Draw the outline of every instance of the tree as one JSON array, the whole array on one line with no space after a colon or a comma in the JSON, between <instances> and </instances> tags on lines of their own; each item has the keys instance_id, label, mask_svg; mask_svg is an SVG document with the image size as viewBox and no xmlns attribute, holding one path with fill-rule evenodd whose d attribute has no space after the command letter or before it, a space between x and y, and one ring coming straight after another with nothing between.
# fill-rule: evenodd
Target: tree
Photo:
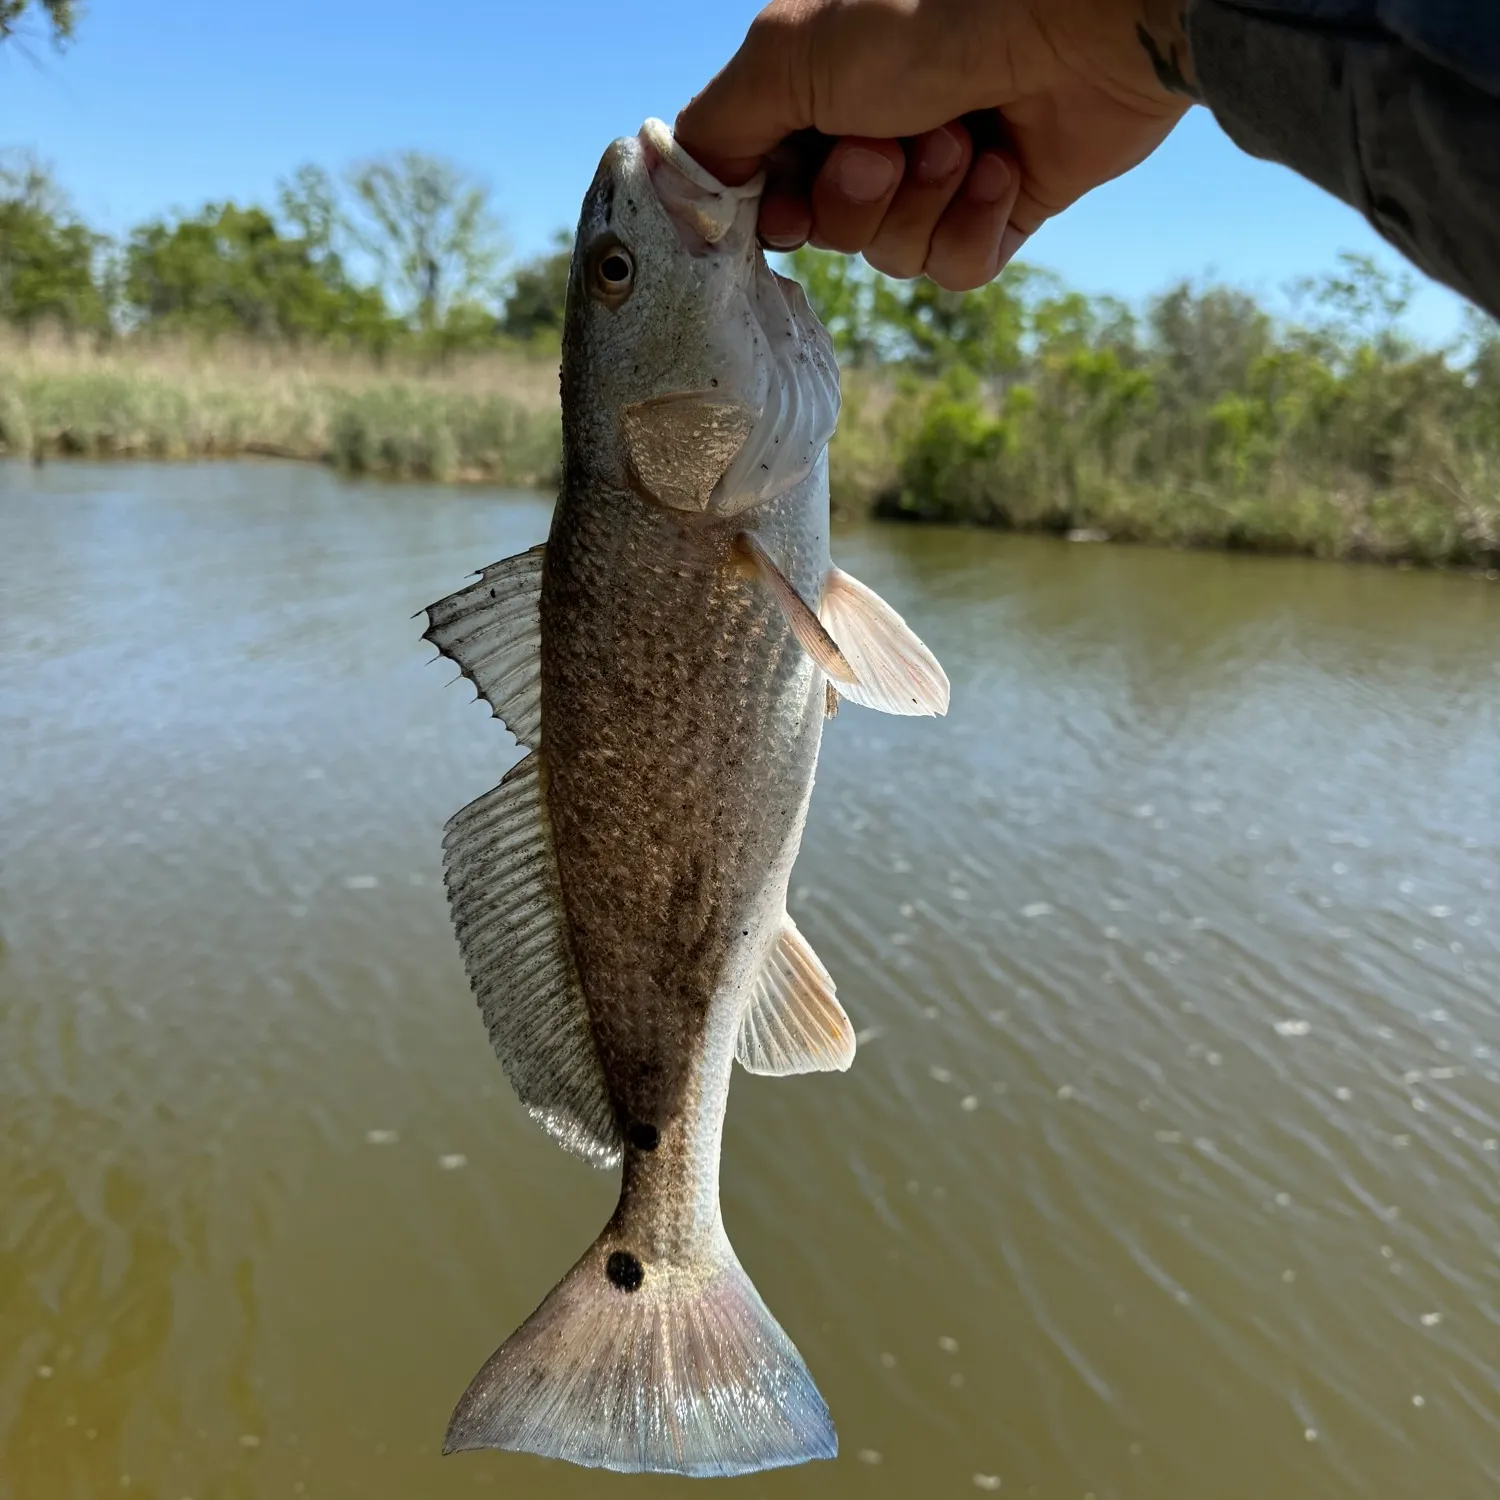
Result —
<instances>
[{"instance_id":1,"label":"tree","mask_svg":"<svg viewBox=\"0 0 1500 1500\"><path fill-rule=\"evenodd\" d=\"M561 333L572 252L572 234L560 230L554 238L554 251L523 264L512 274L503 304L501 324L503 331L512 337L525 340L545 334Z\"/></svg>"},{"instance_id":2,"label":"tree","mask_svg":"<svg viewBox=\"0 0 1500 1500\"><path fill-rule=\"evenodd\" d=\"M435 331L452 305L477 301L494 292L503 248L498 224L490 208L488 190L447 160L420 152L408 151L361 164L349 175L351 188L368 221L358 232L362 245L377 259L389 292L423 332Z\"/></svg>"},{"instance_id":3,"label":"tree","mask_svg":"<svg viewBox=\"0 0 1500 1500\"><path fill-rule=\"evenodd\" d=\"M45 14L54 46L60 49L72 40L79 9L76 0L39 0L38 8ZM20 24L30 6L30 0L0 0L0 42L24 33Z\"/></svg>"},{"instance_id":4,"label":"tree","mask_svg":"<svg viewBox=\"0 0 1500 1500\"><path fill-rule=\"evenodd\" d=\"M801 284L812 307L828 332L840 359L854 365L866 365L910 355L910 341L899 286L860 259L804 247L779 257L784 273Z\"/></svg>"},{"instance_id":5,"label":"tree","mask_svg":"<svg viewBox=\"0 0 1500 1500\"><path fill-rule=\"evenodd\" d=\"M1256 363L1272 349L1275 331L1271 318L1250 295L1231 287L1211 285L1198 289L1185 279L1150 301L1146 317L1154 372L1166 403L1174 410L1207 408L1224 395L1244 388Z\"/></svg>"},{"instance_id":6,"label":"tree","mask_svg":"<svg viewBox=\"0 0 1500 1500\"><path fill-rule=\"evenodd\" d=\"M322 253L307 238L283 236L264 209L225 203L173 222L153 221L134 230L125 254L124 298L140 325L210 335L237 332L256 338L298 341L333 339L369 344L382 342L389 332L389 316L378 289L355 287L345 276L336 254Z\"/></svg>"},{"instance_id":7,"label":"tree","mask_svg":"<svg viewBox=\"0 0 1500 1500\"><path fill-rule=\"evenodd\" d=\"M1416 279L1404 269L1392 274L1369 255L1342 250L1337 256L1338 270L1315 277L1298 278L1290 287L1295 303L1311 298L1313 305L1312 329L1326 340L1334 356L1347 360L1361 348L1373 349L1383 360L1399 359L1412 353L1411 341L1402 333L1400 326L1416 293Z\"/></svg>"},{"instance_id":8,"label":"tree","mask_svg":"<svg viewBox=\"0 0 1500 1500\"><path fill-rule=\"evenodd\" d=\"M326 258L336 254L336 245L345 227L345 217L339 204L337 188L330 174L323 168L314 164L303 164L287 179L278 184L278 196L282 219L293 230L315 258Z\"/></svg>"},{"instance_id":9,"label":"tree","mask_svg":"<svg viewBox=\"0 0 1500 1500\"><path fill-rule=\"evenodd\" d=\"M961 362L986 379L996 380L1017 372L1022 366L1022 344L1026 326L1026 307L1019 293L1031 276L1025 266L1014 266L1005 280L995 280L969 294L946 291L924 277L905 284L900 293L901 321L913 346L918 366L936 372Z\"/></svg>"},{"instance_id":10,"label":"tree","mask_svg":"<svg viewBox=\"0 0 1500 1500\"><path fill-rule=\"evenodd\" d=\"M0 153L0 320L28 330L49 322L71 331L104 332L109 326L109 308L100 283L99 264L105 240L77 220L45 164L26 153Z\"/></svg>"}]
</instances>

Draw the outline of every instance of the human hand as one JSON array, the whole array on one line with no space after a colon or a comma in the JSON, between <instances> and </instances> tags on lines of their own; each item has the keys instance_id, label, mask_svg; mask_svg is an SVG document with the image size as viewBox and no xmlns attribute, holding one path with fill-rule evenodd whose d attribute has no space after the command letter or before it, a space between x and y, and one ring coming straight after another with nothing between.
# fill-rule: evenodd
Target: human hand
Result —
<instances>
[{"instance_id":1,"label":"human hand","mask_svg":"<svg viewBox=\"0 0 1500 1500\"><path fill-rule=\"evenodd\" d=\"M1181 16L1186 0L773 0L756 18L737 54L677 118L675 133L686 150L725 181L743 181L764 163L769 173L758 224L769 248L788 251L803 244L863 255L875 268L901 279L927 274L949 290L969 290L992 279L1032 232L1083 194L1137 164L1161 143L1189 106L1195 90Z\"/></svg>"}]
</instances>

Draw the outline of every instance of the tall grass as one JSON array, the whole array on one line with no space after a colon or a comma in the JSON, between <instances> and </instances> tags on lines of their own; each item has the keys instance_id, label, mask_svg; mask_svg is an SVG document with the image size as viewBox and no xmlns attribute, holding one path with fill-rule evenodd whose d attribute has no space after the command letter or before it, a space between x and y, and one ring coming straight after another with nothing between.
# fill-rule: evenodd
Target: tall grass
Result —
<instances>
[{"instance_id":1,"label":"tall grass","mask_svg":"<svg viewBox=\"0 0 1500 1500\"><path fill-rule=\"evenodd\" d=\"M1141 384L1120 371L1073 357L1005 390L981 386L960 370L941 380L905 371L845 370L843 415L829 455L834 513L1072 533L1139 542L1500 569L1500 420L1451 407L1441 365L1418 362L1350 383L1318 405L1276 391L1195 406L1143 398ZM155 457L262 455L321 461L352 473L551 488L559 477L560 439L555 352L498 349L437 365L249 345L129 342L99 351L61 341L0 342L0 445L13 456Z\"/></svg>"},{"instance_id":2,"label":"tall grass","mask_svg":"<svg viewBox=\"0 0 1500 1500\"><path fill-rule=\"evenodd\" d=\"M484 480L522 487L555 484L561 456L555 359L518 349L492 351L434 366L251 345L123 342L101 350L60 340L0 341L0 443L10 455L167 458L256 454L328 462L352 473L446 480Z\"/></svg>"},{"instance_id":3,"label":"tall grass","mask_svg":"<svg viewBox=\"0 0 1500 1500\"><path fill-rule=\"evenodd\" d=\"M1079 535L1094 539L1500 570L1500 427L1476 433L1405 400L1399 388L1374 410L1299 430L1291 419L1225 402L1193 416L1150 408L1131 411L1106 398L1090 399L1045 380L998 395L955 392L948 383L849 371L841 427L829 454L835 513Z\"/></svg>"}]
</instances>

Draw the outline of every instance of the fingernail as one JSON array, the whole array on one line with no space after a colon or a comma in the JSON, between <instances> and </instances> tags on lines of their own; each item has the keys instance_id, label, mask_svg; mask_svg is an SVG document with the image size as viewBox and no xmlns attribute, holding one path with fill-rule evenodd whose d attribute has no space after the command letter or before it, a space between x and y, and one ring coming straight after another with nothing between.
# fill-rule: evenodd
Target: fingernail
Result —
<instances>
[{"instance_id":1,"label":"fingernail","mask_svg":"<svg viewBox=\"0 0 1500 1500\"><path fill-rule=\"evenodd\" d=\"M939 183L949 177L958 169L963 157L963 143L949 126L924 135L916 155L914 169L917 180L927 184Z\"/></svg>"},{"instance_id":2,"label":"fingernail","mask_svg":"<svg viewBox=\"0 0 1500 1500\"><path fill-rule=\"evenodd\" d=\"M996 274L1007 265L1030 236L1026 233L1021 231L1013 225L1008 224L1002 233L999 245L999 254L996 269Z\"/></svg>"},{"instance_id":3,"label":"fingernail","mask_svg":"<svg viewBox=\"0 0 1500 1500\"><path fill-rule=\"evenodd\" d=\"M878 201L890 190L896 180L896 167L884 154L860 147L851 147L842 154L835 166L833 174L834 185L847 197L856 202L865 203Z\"/></svg>"},{"instance_id":4,"label":"fingernail","mask_svg":"<svg viewBox=\"0 0 1500 1500\"><path fill-rule=\"evenodd\" d=\"M780 191L768 190L762 201L759 215L758 230L763 243L773 249L785 251L794 249L805 243L811 227L811 210L807 203Z\"/></svg>"},{"instance_id":5,"label":"fingernail","mask_svg":"<svg viewBox=\"0 0 1500 1500\"><path fill-rule=\"evenodd\" d=\"M971 166L964 191L970 199L982 203L997 203L1007 195L1012 183L1012 171L1004 158L994 152L985 152L977 158Z\"/></svg>"}]
</instances>

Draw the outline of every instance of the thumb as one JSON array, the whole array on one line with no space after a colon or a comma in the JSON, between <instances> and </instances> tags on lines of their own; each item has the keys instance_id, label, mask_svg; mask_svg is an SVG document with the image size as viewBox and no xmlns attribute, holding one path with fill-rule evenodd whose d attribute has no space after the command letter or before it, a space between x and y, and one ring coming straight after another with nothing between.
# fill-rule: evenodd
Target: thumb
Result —
<instances>
[{"instance_id":1,"label":"thumb","mask_svg":"<svg viewBox=\"0 0 1500 1500\"><path fill-rule=\"evenodd\" d=\"M755 19L735 56L679 116L674 130L685 151L726 182L741 182L753 174L765 156L789 136L812 128L824 135L891 139L920 134L982 107L999 105L1005 86L992 65L1010 33L1025 29L1024 8L978 0L941 4L895 4L888 0L773 0Z\"/></svg>"},{"instance_id":2,"label":"thumb","mask_svg":"<svg viewBox=\"0 0 1500 1500\"><path fill-rule=\"evenodd\" d=\"M819 5L818 0L775 0L754 19L739 50L678 116L674 126L676 140L691 157L724 182L735 185L753 175L766 155L787 137L814 124L810 72L809 36Z\"/></svg>"}]
</instances>

